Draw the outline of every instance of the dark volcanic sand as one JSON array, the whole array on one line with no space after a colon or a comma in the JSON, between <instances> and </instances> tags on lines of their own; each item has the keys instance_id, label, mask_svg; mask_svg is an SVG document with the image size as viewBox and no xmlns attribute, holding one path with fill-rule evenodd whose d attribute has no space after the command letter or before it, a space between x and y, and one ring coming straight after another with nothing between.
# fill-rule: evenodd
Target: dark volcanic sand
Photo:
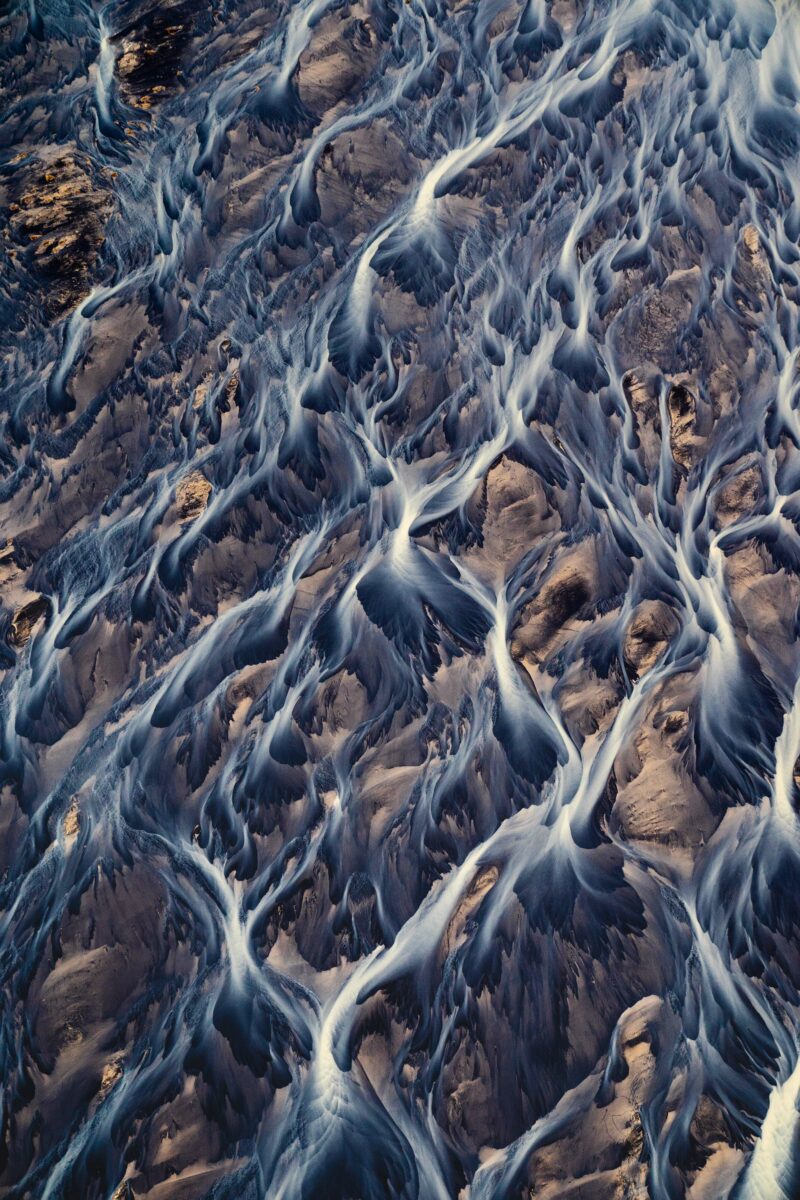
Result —
<instances>
[{"instance_id":1,"label":"dark volcanic sand","mask_svg":"<svg viewBox=\"0 0 800 1200\"><path fill-rule=\"evenodd\" d=\"M0 7L0 535L0 1196L10 1200L796 1200L800 1195L799 867L800 697L800 10L794 0L299 0L280 2L14 0Z\"/></svg>"}]
</instances>

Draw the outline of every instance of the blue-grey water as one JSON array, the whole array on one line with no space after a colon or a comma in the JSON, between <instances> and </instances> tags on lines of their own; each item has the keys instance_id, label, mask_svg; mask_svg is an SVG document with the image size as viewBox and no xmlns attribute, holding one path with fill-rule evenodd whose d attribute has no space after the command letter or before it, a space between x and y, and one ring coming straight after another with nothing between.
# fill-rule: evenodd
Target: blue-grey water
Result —
<instances>
[{"instance_id":1,"label":"blue-grey water","mask_svg":"<svg viewBox=\"0 0 800 1200\"><path fill-rule=\"evenodd\" d=\"M800 1197L800 414L800 7L792 0L221 0L8 0L0 6L0 379L0 1195L15 1200L788 1200Z\"/></svg>"}]
</instances>

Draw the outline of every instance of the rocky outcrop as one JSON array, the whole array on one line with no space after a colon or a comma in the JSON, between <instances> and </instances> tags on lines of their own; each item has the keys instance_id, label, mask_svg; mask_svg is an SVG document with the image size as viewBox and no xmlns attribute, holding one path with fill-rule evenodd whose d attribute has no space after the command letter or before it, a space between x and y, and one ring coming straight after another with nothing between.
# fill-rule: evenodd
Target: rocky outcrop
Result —
<instances>
[{"instance_id":1,"label":"rocky outcrop","mask_svg":"<svg viewBox=\"0 0 800 1200\"><path fill-rule=\"evenodd\" d=\"M57 318L67 314L89 292L104 242L106 223L113 207L108 172L104 175L93 168L86 156L74 150L53 148L25 157L15 169L9 185L10 200L8 230L14 243L13 252L41 284L43 303L50 317Z\"/></svg>"}]
</instances>

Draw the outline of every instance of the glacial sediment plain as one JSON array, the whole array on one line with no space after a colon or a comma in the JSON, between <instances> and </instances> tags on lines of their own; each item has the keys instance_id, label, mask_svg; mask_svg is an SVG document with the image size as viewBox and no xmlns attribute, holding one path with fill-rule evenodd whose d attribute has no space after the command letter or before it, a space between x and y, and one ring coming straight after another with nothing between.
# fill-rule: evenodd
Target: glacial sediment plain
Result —
<instances>
[{"instance_id":1,"label":"glacial sediment plain","mask_svg":"<svg viewBox=\"0 0 800 1200\"><path fill-rule=\"evenodd\" d=\"M36 0L0 4L0 1192L11 1200L789 1200L800 1198L799 839L800 729L800 7L789 0Z\"/></svg>"}]
</instances>

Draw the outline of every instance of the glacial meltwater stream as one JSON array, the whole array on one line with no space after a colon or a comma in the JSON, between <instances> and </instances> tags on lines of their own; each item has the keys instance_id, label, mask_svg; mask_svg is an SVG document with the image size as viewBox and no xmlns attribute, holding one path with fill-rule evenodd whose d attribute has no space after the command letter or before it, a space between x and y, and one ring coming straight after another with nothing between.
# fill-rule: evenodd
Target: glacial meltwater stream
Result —
<instances>
[{"instance_id":1,"label":"glacial meltwater stream","mask_svg":"<svg viewBox=\"0 0 800 1200\"><path fill-rule=\"evenodd\" d=\"M793 0L12 0L0 5L0 1054L0 1196L17 1200L798 1200L800 1176L800 4Z\"/></svg>"}]
</instances>

